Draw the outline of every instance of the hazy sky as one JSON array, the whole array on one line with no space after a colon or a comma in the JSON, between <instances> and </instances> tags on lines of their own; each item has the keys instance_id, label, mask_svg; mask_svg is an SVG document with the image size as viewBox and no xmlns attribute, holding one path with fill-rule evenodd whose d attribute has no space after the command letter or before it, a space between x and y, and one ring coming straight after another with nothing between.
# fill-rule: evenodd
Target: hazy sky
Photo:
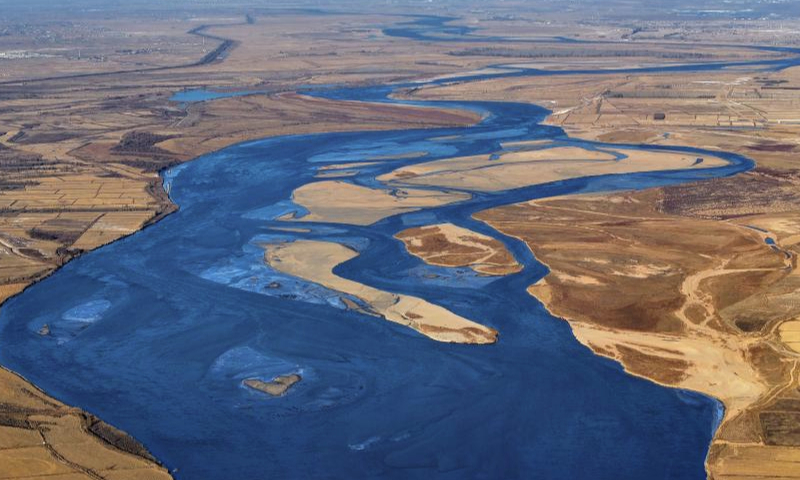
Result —
<instances>
[{"instance_id":1,"label":"hazy sky","mask_svg":"<svg viewBox=\"0 0 800 480\"><path fill-rule=\"evenodd\" d=\"M591 12L618 13L628 16L632 14L647 16L711 18L764 18L783 19L800 16L800 0L0 0L3 14L0 18L0 23L10 20L15 14L28 16L35 13L80 12L88 14L114 11L135 13L145 10L168 10L185 11L227 8L237 9L292 8L314 7L319 8L348 9L357 6L359 11L380 11L379 5L392 5L399 9L408 9L410 14L420 9L441 8L475 10L489 10L496 9L509 11L541 8L550 12L565 10Z\"/></svg>"}]
</instances>

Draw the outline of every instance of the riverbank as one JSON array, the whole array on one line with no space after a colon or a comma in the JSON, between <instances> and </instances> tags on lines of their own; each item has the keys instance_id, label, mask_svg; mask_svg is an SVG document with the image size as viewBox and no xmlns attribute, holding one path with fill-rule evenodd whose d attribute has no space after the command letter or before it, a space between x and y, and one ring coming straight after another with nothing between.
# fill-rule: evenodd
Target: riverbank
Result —
<instances>
[{"instance_id":1,"label":"riverbank","mask_svg":"<svg viewBox=\"0 0 800 480\"><path fill-rule=\"evenodd\" d=\"M172 478L165 468L140 444L127 434L78 409L69 407L42 392L21 377L0 367L0 393L4 402L0 406L0 462L3 466L3 475L9 478L63 476L74 478L105 478L108 474L121 479L140 479L167 480Z\"/></svg>"},{"instance_id":2,"label":"riverbank","mask_svg":"<svg viewBox=\"0 0 800 480\"><path fill-rule=\"evenodd\" d=\"M550 99L541 93L552 80L545 78L520 83L513 79L483 82L479 90L467 84L418 92L422 98L447 98L454 93L482 98L544 102L556 111L547 122L565 128L572 136L601 141L659 145L693 145L738 152L755 159L758 166L751 172L732 177L626 195L610 195L523 204L480 214L483 220L497 222L502 231L518 233L553 271L547 279L531 287L531 293L572 325L578 338L598 354L617 359L632 372L662 383L700 390L726 402L726 417L716 435L707 461L711 478L767 478L772 475L794 477L800 442L790 426L797 420L797 354L779 333L800 314L795 308L798 213L796 151L797 126L783 117L792 115L785 106L797 100L798 68L752 76L739 73L687 74L682 79L665 73L633 78L578 76ZM743 250L721 251L733 238L743 240L754 256L746 261ZM697 258L696 266L685 263L709 245L708 258ZM702 97L715 99L689 108L689 99ZM709 350L719 352L714 362L697 353ZM716 378L725 370L734 376L723 382ZM515 215L535 222L514 224ZM741 107L760 112L752 119ZM683 236L685 231L696 231L696 240ZM626 253L603 248L600 240ZM781 85L774 92L768 87L776 81Z\"/></svg>"}]
</instances>

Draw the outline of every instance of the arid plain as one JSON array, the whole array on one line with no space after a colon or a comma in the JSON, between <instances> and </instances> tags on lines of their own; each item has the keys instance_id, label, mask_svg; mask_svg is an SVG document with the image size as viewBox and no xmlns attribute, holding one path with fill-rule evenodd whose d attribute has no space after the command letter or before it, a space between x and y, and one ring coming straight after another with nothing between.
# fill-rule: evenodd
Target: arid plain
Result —
<instances>
[{"instance_id":1,"label":"arid plain","mask_svg":"<svg viewBox=\"0 0 800 480\"><path fill-rule=\"evenodd\" d=\"M144 228L173 211L158 172L237 142L285 134L440 127L473 124L481 119L473 112L315 99L299 92L305 85L364 85L435 78L453 78L439 86L406 89L403 98L534 102L554 111L547 121L574 137L616 143L689 146L745 155L758 164L752 171L729 178L633 192L542 199L480 212L475 218L508 235L522 239L552 272L529 290L552 312L570 322L577 339L599 354L619 360L629 372L662 384L698 391L722 400L727 410L706 463L711 478L800 478L800 288L796 271L800 240L800 142L800 67L777 71L745 66L710 72L638 73L614 70L704 62L742 62L789 57L789 52L746 48L751 45L797 45L800 32L770 19L727 20L700 18L655 20L621 6L620 17L526 5L465 9L446 4L419 13L457 16L451 24L477 27L470 43L391 37L383 29L409 21L398 6L379 14L353 14L343 5L324 14L288 8L267 9L243 2L221 8L209 3L164 10L156 5L140 9L88 8L33 17L21 10L0 23L0 301L11 297L75 257ZM496 157L453 158L401 168L379 179L388 190L347 184L346 166L320 174L320 181L295 190L294 201L310 210L309 220L368 225L393 214L460 201L459 187L488 192L590 175L710 167L723 160L674 154L618 150L593 151L537 144L505 145ZM56 402L10 371L0 374L0 464L10 466L0 479L169 478L169 473L136 441L88 414ZM481 343L495 342L497 332L419 299L398 296L336 277L331 270L354 254L337 243L313 242L266 247L265 259L279 269L365 300L371 314L408 325L436 340ZM470 267L483 275L515 274L520 267L500 241L450 224L434 224L397 235L411 253L434 265ZM459 81L459 75L490 71L500 63L503 69L606 70L610 72ZM250 95L193 103L171 102L172 94L196 88L247 91ZM562 37L601 41L597 43L564 43Z\"/></svg>"}]
</instances>

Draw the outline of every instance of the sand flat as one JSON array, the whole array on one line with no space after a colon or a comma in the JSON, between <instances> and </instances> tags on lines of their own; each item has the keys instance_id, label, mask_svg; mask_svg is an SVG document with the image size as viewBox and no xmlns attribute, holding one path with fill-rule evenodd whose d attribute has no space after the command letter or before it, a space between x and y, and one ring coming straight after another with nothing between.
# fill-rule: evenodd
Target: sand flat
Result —
<instances>
[{"instance_id":1,"label":"sand flat","mask_svg":"<svg viewBox=\"0 0 800 480\"><path fill-rule=\"evenodd\" d=\"M469 199L469 194L441 191L417 189L397 189L393 190L373 189L341 181L322 181L303 185L293 192L293 201L311 212L300 220L305 221L314 221L360 225L370 225L382 219L396 214L414 211L423 208L443 205Z\"/></svg>"},{"instance_id":2,"label":"sand flat","mask_svg":"<svg viewBox=\"0 0 800 480\"><path fill-rule=\"evenodd\" d=\"M683 169L708 168L725 165L726 161L718 157L704 156L699 163L697 155L681 153L620 149L613 152L624 154L628 157L618 161L612 151L590 150L577 147L557 147L537 150L509 152L494 160L488 155L453 158L400 168L378 178L384 182L407 185L423 185L486 191L498 191L588 176Z\"/></svg>"},{"instance_id":3,"label":"sand flat","mask_svg":"<svg viewBox=\"0 0 800 480\"><path fill-rule=\"evenodd\" d=\"M357 297L368 304L385 319L411 328L434 340L451 343L487 344L496 342L497 336L496 331L455 314L446 309L416 297L383 291L335 275L332 271L334 267L357 256L358 253L340 244L322 241L296 241L289 243L270 245L266 247L265 259L268 264L277 270L324 286L337 291Z\"/></svg>"}]
</instances>

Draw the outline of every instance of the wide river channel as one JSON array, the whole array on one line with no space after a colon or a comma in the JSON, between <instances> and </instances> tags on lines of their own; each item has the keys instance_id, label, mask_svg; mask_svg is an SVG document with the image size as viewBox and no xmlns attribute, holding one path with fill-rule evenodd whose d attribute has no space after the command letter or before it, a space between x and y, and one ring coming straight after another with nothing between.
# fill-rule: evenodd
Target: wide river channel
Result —
<instances>
[{"instance_id":1,"label":"wide river channel","mask_svg":"<svg viewBox=\"0 0 800 480\"><path fill-rule=\"evenodd\" d=\"M66 403L88 410L140 440L182 480L330 479L703 479L706 450L722 413L719 402L698 394L662 387L627 374L616 363L593 354L575 340L567 323L548 314L525 289L548 273L524 245L470 218L477 211L532 199L584 192L637 189L731 175L753 167L745 157L713 152L730 162L724 167L584 178L495 193L473 192L472 200L395 216L366 227L276 220L288 212L304 213L290 201L294 189L313 181L320 166L395 157L363 168L347 182L380 187L375 177L404 165L442 158L500 152L502 142L542 139L580 148L629 148L570 139L561 129L540 125L549 112L536 106L512 103L446 102L444 106L476 109L486 114L480 125L464 128L323 134L273 138L232 146L164 173L179 211L150 228L79 258L2 306L0 317L0 362ZM273 271L264 262L262 244L299 238L337 241L360 251L360 256L336 268L337 275L388 291L417 296L500 331L498 344L479 346L437 343L405 327L345 309L338 293ZM510 277L481 277L466 269L430 267L408 254L393 235L404 228L446 221L499 238L526 268ZM299 372L304 379L284 397L274 398L243 386L244 378L269 378L291 372ZM389 102L390 86L316 92L332 98ZM307 233L276 230L289 226L310 228ZM48 337L36 333L46 324L51 328ZM701 156L710 152L673 148Z\"/></svg>"}]
</instances>

